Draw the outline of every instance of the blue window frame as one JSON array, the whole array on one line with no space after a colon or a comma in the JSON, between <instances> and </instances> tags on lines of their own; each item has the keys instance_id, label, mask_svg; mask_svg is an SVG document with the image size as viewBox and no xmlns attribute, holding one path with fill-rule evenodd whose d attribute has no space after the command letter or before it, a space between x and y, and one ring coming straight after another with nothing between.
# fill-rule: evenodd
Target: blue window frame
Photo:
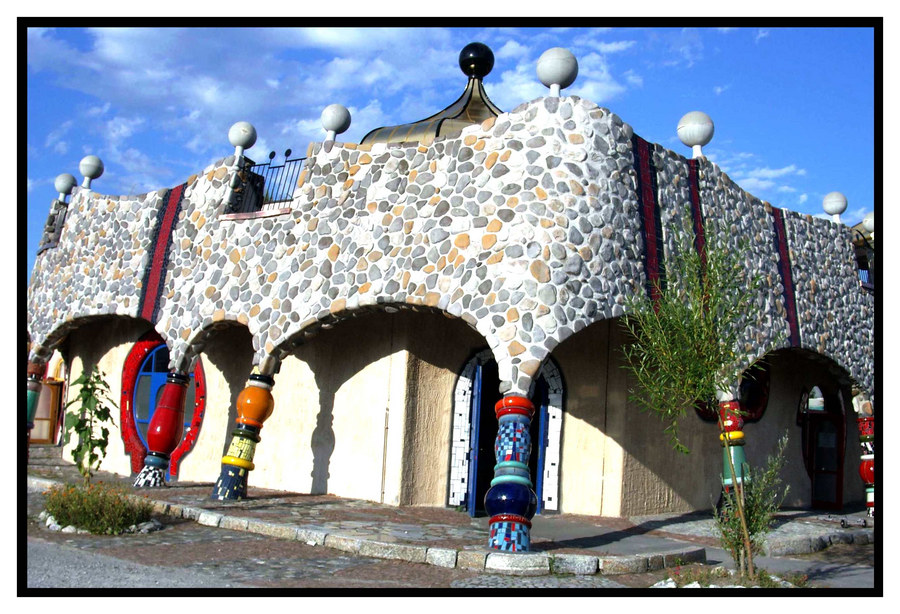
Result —
<instances>
[{"instance_id":1,"label":"blue window frame","mask_svg":"<svg viewBox=\"0 0 900 614\"><path fill-rule=\"evenodd\" d=\"M164 384L168 373L169 351L166 345L162 344L147 355L141 365L134 389L133 403L135 424L143 445L147 446L146 436ZM191 371L184 407L185 433L190 430L194 418L195 396L194 373Z\"/></svg>"}]
</instances>

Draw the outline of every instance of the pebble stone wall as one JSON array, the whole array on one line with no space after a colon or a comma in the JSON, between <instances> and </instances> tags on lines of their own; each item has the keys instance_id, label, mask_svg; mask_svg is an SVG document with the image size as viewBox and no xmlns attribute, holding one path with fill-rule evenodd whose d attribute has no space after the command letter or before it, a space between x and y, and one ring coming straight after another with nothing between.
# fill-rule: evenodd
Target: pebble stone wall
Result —
<instances>
[{"instance_id":1,"label":"pebble stone wall","mask_svg":"<svg viewBox=\"0 0 900 614\"><path fill-rule=\"evenodd\" d=\"M368 309L434 309L465 320L485 338L499 365L502 392L526 394L543 360L558 343L595 321L624 314L625 297L646 284L631 127L607 110L575 97L538 99L429 145L312 143L292 201L283 209L248 215L224 215L233 161L227 158L188 180L172 240L155 327L171 346L172 368L182 368L203 348L205 333L230 321L245 324L251 332L258 365L280 359L323 324ZM28 296L29 327L35 359L45 358L67 331L84 317L111 314L135 317L150 239L164 192L134 197L103 197L80 191L74 196L59 244L38 256ZM804 346L818 349L817 335L826 334L822 348L871 391L871 300L860 291L855 271L846 266L849 242L835 258L821 258L817 250L843 241L820 221L790 216L791 246L803 284L797 294L798 312L813 314L803 325ZM707 224L730 243L749 237L752 248L747 266L765 271L768 287L758 296L766 311L759 322L747 322L747 363L783 336L785 325L771 220L765 205L742 190L709 161L699 161L699 194ZM687 213L689 162L677 154L652 146L663 226ZM824 301L840 288L847 298L826 311ZM868 352L855 344L868 339Z\"/></svg>"},{"instance_id":2,"label":"pebble stone wall","mask_svg":"<svg viewBox=\"0 0 900 614\"><path fill-rule=\"evenodd\" d=\"M874 397L874 328L875 308L873 295L860 291L857 279L857 267L850 228L831 221L793 212L785 211L785 221L790 246L801 346L830 358L842 365L859 384L862 389Z\"/></svg>"}]
</instances>

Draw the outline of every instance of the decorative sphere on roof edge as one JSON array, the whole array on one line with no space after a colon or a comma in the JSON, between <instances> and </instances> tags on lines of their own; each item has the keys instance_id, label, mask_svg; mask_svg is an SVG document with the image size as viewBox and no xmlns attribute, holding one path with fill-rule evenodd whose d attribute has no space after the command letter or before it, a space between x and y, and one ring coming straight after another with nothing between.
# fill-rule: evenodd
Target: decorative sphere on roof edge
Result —
<instances>
[{"instance_id":1,"label":"decorative sphere on roof edge","mask_svg":"<svg viewBox=\"0 0 900 614\"><path fill-rule=\"evenodd\" d=\"M842 193L836 191L828 193L824 198L822 204L825 212L830 215L839 215L845 211L848 203L846 197Z\"/></svg>"},{"instance_id":2,"label":"decorative sphere on roof edge","mask_svg":"<svg viewBox=\"0 0 900 614\"><path fill-rule=\"evenodd\" d=\"M470 77L482 78L491 72L494 64L494 56L491 49L485 44L478 42L472 42L464 47L461 51L459 57L459 65L464 74Z\"/></svg>"},{"instance_id":3,"label":"decorative sphere on roof edge","mask_svg":"<svg viewBox=\"0 0 900 614\"><path fill-rule=\"evenodd\" d=\"M66 173L64 173L57 176L54 183L54 187L59 194L70 194L73 188L77 185L77 181L73 175Z\"/></svg>"},{"instance_id":4,"label":"decorative sphere on roof edge","mask_svg":"<svg viewBox=\"0 0 900 614\"><path fill-rule=\"evenodd\" d=\"M700 111L693 111L684 115L679 121L677 127L677 133L682 143L689 147L693 147L698 145L703 146L707 145L711 140L714 134L714 124L710 117L705 113Z\"/></svg>"},{"instance_id":5,"label":"decorative sphere on roof edge","mask_svg":"<svg viewBox=\"0 0 900 614\"><path fill-rule=\"evenodd\" d=\"M100 177L104 171L104 166L100 158L94 155L87 155L79 162L79 172L84 176L93 180Z\"/></svg>"},{"instance_id":6,"label":"decorative sphere on roof edge","mask_svg":"<svg viewBox=\"0 0 900 614\"><path fill-rule=\"evenodd\" d=\"M870 212L864 217L863 222L863 226L867 232L873 232L875 228L874 216L874 212Z\"/></svg>"},{"instance_id":7,"label":"decorative sphere on roof edge","mask_svg":"<svg viewBox=\"0 0 900 614\"><path fill-rule=\"evenodd\" d=\"M344 132L351 126L351 116L349 110L341 104L331 104L324 109L321 115L321 121L323 128L327 131L334 131L337 135Z\"/></svg>"},{"instance_id":8,"label":"decorative sphere on roof edge","mask_svg":"<svg viewBox=\"0 0 900 614\"><path fill-rule=\"evenodd\" d=\"M537 74L542 84L548 87L557 84L562 88L566 88L574 82L578 73L578 63L574 55L567 48L555 47L545 51L537 61Z\"/></svg>"},{"instance_id":9,"label":"decorative sphere on roof edge","mask_svg":"<svg viewBox=\"0 0 900 614\"><path fill-rule=\"evenodd\" d=\"M257 133L255 127L247 121L240 121L232 125L228 134L229 141L232 146L248 149L254 145L257 139Z\"/></svg>"}]
</instances>

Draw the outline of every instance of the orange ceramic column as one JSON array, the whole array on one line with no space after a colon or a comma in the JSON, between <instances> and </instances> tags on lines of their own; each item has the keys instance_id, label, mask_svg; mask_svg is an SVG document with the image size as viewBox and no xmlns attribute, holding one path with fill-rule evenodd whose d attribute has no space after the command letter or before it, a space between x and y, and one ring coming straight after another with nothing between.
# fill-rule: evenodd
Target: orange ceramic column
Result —
<instances>
[{"instance_id":1,"label":"orange ceramic column","mask_svg":"<svg viewBox=\"0 0 900 614\"><path fill-rule=\"evenodd\" d=\"M238 415L235 428L232 432L233 438L226 454L223 458L221 473L212 493L211 498L221 500L240 500L246 498L248 474L255 467L252 461L254 456L256 444L260 441L259 433L265 420L271 415L274 408L274 402L271 392L275 380L269 376L253 374L249 379L247 387L239 394L236 407Z\"/></svg>"}]
</instances>

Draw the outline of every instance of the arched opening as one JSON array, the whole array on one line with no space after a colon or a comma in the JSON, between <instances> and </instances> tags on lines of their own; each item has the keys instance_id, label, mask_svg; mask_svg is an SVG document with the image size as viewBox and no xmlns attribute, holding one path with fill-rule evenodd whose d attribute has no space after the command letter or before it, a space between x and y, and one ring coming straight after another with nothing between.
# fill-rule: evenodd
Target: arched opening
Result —
<instances>
[{"instance_id":1,"label":"arched opening","mask_svg":"<svg viewBox=\"0 0 900 614\"><path fill-rule=\"evenodd\" d=\"M66 385L68 372L64 359L59 351L55 350L46 366L34 419L34 426L31 432L30 440L31 444L55 444L59 441L61 436L65 410Z\"/></svg>"},{"instance_id":2,"label":"arched opening","mask_svg":"<svg viewBox=\"0 0 900 614\"><path fill-rule=\"evenodd\" d=\"M846 436L844 407L839 394L833 392L825 393L817 384L800 394L797 412L797 423L801 428L803 458L805 467L811 481L811 507L821 509L840 510L843 505L843 469Z\"/></svg>"},{"instance_id":3,"label":"arched opening","mask_svg":"<svg viewBox=\"0 0 900 614\"><path fill-rule=\"evenodd\" d=\"M125 361L122 376L121 415L122 435L126 450L131 457L132 471L140 472L147 450L146 435L168 373L169 349L156 331L149 331L136 342ZM186 395L184 410L184 431L182 439L171 455L167 479L177 478L179 462L193 448L199 434L205 409L206 387L202 364L199 357L189 375L191 379Z\"/></svg>"},{"instance_id":4,"label":"arched opening","mask_svg":"<svg viewBox=\"0 0 900 614\"><path fill-rule=\"evenodd\" d=\"M471 516L484 514L484 497L494 476L495 454L493 448L499 426L493 408L503 395L499 391L499 378L497 364L489 350L482 350L468 361L459 376L454 395L452 458L448 504L454 506L465 506ZM558 367L549 357L536 377L531 399L535 406L535 414L530 427L532 450L528 460L538 500L538 513L559 510L559 465L562 413L563 383Z\"/></svg>"}]
</instances>

